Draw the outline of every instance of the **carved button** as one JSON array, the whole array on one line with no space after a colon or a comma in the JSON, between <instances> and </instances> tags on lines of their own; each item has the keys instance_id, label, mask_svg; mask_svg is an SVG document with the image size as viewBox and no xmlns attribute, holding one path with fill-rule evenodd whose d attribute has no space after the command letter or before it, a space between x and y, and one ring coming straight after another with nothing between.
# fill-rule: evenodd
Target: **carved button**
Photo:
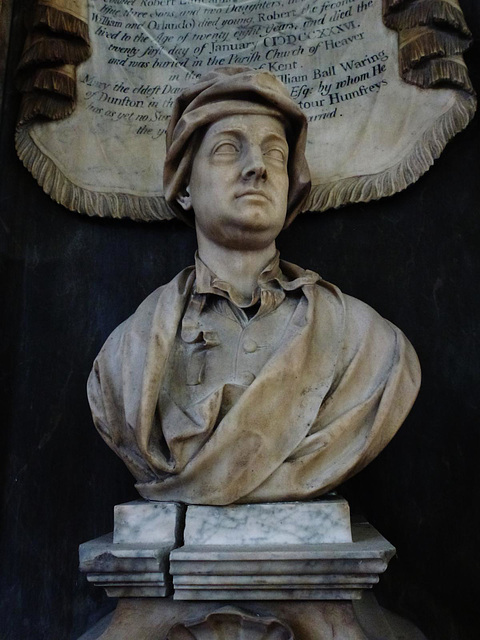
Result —
<instances>
[{"instance_id":1,"label":"carved button","mask_svg":"<svg viewBox=\"0 0 480 640\"><path fill-rule=\"evenodd\" d=\"M258 347L258 345L254 340L250 339L246 339L244 343L243 348L246 353L252 353L256 351Z\"/></svg>"},{"instance_id":2,"label":"carved button","mask_svg":"<svg viewBox=\"0 0 480 640\"><path fill-rule=\"evenodd\" d=\"M255 379L255 375L251 372L245 371L246 372L241 372L238 377L239 381L239 383L246 386L251 384Z\"/></svg>"}]
</instances>

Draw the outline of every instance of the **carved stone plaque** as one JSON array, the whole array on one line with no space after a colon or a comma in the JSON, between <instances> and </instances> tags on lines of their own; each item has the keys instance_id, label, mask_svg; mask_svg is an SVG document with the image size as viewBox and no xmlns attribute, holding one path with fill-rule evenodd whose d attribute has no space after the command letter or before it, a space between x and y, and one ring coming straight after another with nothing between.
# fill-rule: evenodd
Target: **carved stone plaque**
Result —
<instances>
[{"instance_id":1,"label":"carved stone plaque","mask_svg":"<svg viewBox=\"0 0 480 640\"><path fill-rule=\"evenodd\" d=\"M88 0L89 30L93 54L77 68L77 108L68 118L58 121L65 113L65 101L59 100L59 113L32 106L32 100L27 101L30 117L40 112L56 119L52 122L39 121L21 126L17 135L17 153L47 193L70 209L94 215L150 220L173 217L163 198L162 174L166 127L176 95L195 78L218 66L245 65L272 71L288 86L292 96L308 116L309 126L308 158L314 188L304 208L319 211L351 202L366 201L395 193L415 181L436 159L450 138L468 124L474 112L475 102L461 53L468 45L470 35L457 1L363 0L245 0L240 3L233 0ZM60 77L66 86L79 59L74 48L66 46L61 55L71 64L51 78L46 72L23 83L26 90L38 89L35 99L46 101L45 94L58 97ZM25 51L24 72L33 69L32 48ZM64 35L65 25L53 26L56 47ZM84 9L87 0L76 0Z\"/></svg>"}]
</instances>

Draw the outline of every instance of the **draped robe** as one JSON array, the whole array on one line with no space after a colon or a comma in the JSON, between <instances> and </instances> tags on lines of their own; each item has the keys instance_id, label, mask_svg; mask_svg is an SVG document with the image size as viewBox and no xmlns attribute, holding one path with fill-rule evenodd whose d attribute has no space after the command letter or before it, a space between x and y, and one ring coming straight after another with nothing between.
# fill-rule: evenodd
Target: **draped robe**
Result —
<instances>
[{"instance_id":1,"label":"draped robe","mask_svg":"<svg viewBox=\"0 0 480 640\"><path fill-rule=\"evenodd\" d=\"M146 499L201 504L223 505L238 502L261 502L310 499L327 492L363 468L387 445L409 412L420 386L420 369L414 349L401 331L365 304L319 278L304 278L300 300L279 346L225 413L219 411L228 385L218 389L207 421L198 421L192 408L164 411L168 361L194 290L195 270L189 267L150 295L131 317L113 331L96 359L88 384L88 394L95 425L108 444L124 461L136 479L138 492ZM311 273L282 261L282 270L291 280Z\"/></svg>"}]
</instances>

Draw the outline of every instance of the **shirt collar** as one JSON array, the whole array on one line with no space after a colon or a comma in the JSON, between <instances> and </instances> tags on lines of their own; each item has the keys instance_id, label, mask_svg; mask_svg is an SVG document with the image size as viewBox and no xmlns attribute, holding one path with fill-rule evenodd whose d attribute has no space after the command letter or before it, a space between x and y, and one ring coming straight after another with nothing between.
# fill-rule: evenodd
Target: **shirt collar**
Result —
<instances>
[{"instance_id":1,"label":"shirt collar","mask_svg":"<svg viewBox=\"0 0 480 640\"><path fill-rule=\"evenodd\" d=\"M273 259L262 271L258 279L258 286L251 299L246 302L233 286L219 279L200 258L196 252L195 259L196 280L182 321L181 336L184 341L190 343L202 342L206 347L218 345L215 334L199 330L199 319L206 303L207 293L219 296L238 307L246 307L260 302L260 307L255 317L260 317L276 309L284 299L287 291L293 291L307 285L314 285L321 277L314 272L303 269L295 265L279 260L278 250Z\"/></svg>"},{"instance_id":2,"label":"shirt collar","mask_svg":"<svg viewBox=\"0 0 480 640\"><path fill-rule=\"evenodd\" d=\"M196 279L194 289L195 294L213 294L225 298L238 307L247 308L260 302L260 311L261 315L274 309L285 299L285 292L298 289L307 284L313 284L321 278L313 272L281 262L278 250L275 255L262 271L259 276L257 286L251 297L247 298L237 291L233 285L220 279L201 259L196 252L195 259ZM282 263L286 268L287 274L282 271Z\"/></svg>"}]
</instances>

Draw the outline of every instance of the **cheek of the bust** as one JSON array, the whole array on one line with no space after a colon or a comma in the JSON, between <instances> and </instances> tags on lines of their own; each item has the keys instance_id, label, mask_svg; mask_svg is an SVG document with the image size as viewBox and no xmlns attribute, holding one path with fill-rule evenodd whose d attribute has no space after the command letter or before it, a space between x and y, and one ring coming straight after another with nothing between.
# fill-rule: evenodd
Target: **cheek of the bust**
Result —
<instances>
[{"instance_id":1,"label":"cheek of the bust","mask_svg":"<svg viewBox=\"0 0 480 640\"><path fill-rule=\"evenodd\" d=\"M274 176L273 185L273 189L272 189L275 199L277 203L285 203L285 208L288 199L289 183L289 177L280 173L276 176Z\"/></svg>"}]
</instances>

